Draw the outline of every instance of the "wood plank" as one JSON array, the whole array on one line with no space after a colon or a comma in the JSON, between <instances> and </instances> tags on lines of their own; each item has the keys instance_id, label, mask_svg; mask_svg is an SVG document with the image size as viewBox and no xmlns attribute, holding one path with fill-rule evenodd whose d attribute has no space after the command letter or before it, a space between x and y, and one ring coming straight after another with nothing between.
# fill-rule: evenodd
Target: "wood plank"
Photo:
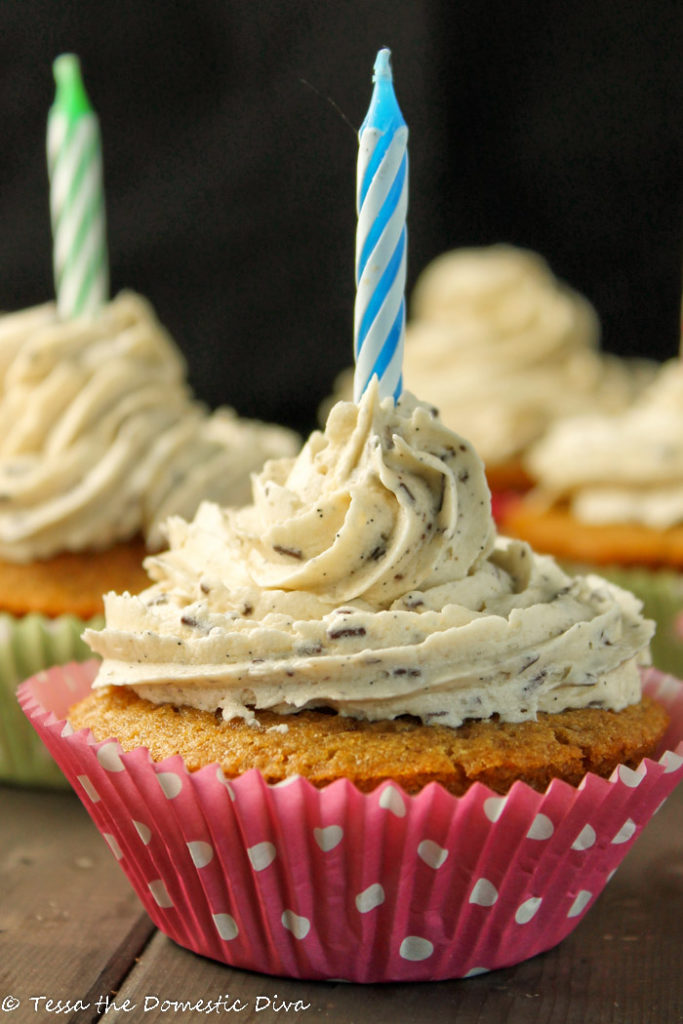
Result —
<instances>
[{"instance_id":1,"label":"wood plank","mask_svg":"<svg viewBox=\"0 0 683 1024\"><path fill-rule=\"evenodd\" d=\"M501 1020L524 1024L645 1024L655 1021L683 1024L683 974L680 957L683 946L683 842L683 789L681 785L636 843L609 886L573 933L557 949L512 968L465 980L426 984L353 985L305 982L262 976L232 969L187 952L157 933L117 994L119 1005L125 1000L140 1013L108 1011L106 1021L120 1023L141 1019L147 1024L196 1018L173 1003L196 1005L202 1000L236 1001L245 1008L227 1012L231 1018L264 1024L285 1020L313 1020L344 1024L415 1024L445 1019L462 1024L500 1024ZM298 1002L300 1008L283 1009L283 1004ZM207 1019L227 1014L211 1013Z\"/></svg>"},{"instance_id":2,"label":"wood plank","mask_svg":"<svg viewBox=\"0 0 683 1024\"><path fill-rule=\"evenodd\" d=\"M42 996L74 1003L89 993L118 986L154 929L118 864L75 795L70 792L44 792L0 787L0 999L11 995L22 1003L7 1019L19 1024L23 1021L49 1019Z\"/></svg>"}]
</instances>

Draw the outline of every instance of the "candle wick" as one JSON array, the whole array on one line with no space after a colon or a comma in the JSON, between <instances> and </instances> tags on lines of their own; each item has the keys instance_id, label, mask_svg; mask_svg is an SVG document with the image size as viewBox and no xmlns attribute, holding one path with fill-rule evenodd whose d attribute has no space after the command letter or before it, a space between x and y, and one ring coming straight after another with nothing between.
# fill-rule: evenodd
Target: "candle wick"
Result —
<instances>
[{"instance_id":1,"label":"candle wick","mask_svg":"<svg viewBox=\"0 0 683 1024\"><path fill-rule=\"evenodd\" d=\"M387 48L383 48L377 54L373 70L373 82L377 82L381 80L392 82L393 78L390 60L391 56L391 50Z\"/></svg>"}]
</instances>

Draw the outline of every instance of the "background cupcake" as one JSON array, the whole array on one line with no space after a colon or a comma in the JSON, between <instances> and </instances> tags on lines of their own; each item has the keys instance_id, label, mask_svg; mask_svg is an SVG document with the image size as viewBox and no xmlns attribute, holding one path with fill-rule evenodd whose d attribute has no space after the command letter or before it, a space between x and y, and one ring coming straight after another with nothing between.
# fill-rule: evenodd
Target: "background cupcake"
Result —
<instances>
[{"instance_id":1,"label":"background cupcake","mask_svg":"<svg viewBox=\"0 0 683 1024\"><path fill-rule=\"evenodd\" d=\"M209 413L192 395L186 382L184 359L146 301L132 293L122 293L93 316L62 321L51 304L0 318L0 604L3 625L0 682L0 778L17 782L58 783L62 779L16 706L14 691L19 681L42 667L91 655L80 639L84 624L102 613L102 594L109 589L136 591L147 583L142 557L164 544L163 522L170 513L191 516L204 496L229 504L243 502L248 497L250 474L268 458L295 450L295 435L281 428L241 419L228 407Z\"/></svg>"},{"instance_id":2,"label":"background cupcake","mask_svg":"<svg viewBox=\"0 0 683 1024\"><path fill-rule=\"evenodd\" d=\"M638 594L658 626L653 646L655 664L666 670L683 674L683 645L675 627L675 618L683 607L683 362L679 357L664 364L650 385L630 408L615 416L589 414L560 423L528 453L527 465L538 486L521 501L507 506L502 515L501 530L526 538L539 549L552 552L572 566L593 566Z\"/></svg>"},{"instance_id":3,"label":"background cupcake","mask_svg":"<svg viewBox=\"0 0 683 1024\"><path fill-rule=\"evenodd\" d=\"M19 681L38 669L88 654L79 637L84 624L102 611L101 593L112 588L134 591L144 585L143 555L164 543L162 523L170 513L191 516L203 497L239 503L249 496L249 474L271 456L293 451L297 443L291 431L239 419L232 409L222 408L210 414L194 397L186 381L186 361L145 300L127 291L109 301L99 127L81 81L78 60L68 53L54 61L57 95L48 120L48 148L56 301L0 318L0 611L3 625L0 682L0 780L58 784L62 778L18 711L13 693Z\"/></svg>"}]
</instances>

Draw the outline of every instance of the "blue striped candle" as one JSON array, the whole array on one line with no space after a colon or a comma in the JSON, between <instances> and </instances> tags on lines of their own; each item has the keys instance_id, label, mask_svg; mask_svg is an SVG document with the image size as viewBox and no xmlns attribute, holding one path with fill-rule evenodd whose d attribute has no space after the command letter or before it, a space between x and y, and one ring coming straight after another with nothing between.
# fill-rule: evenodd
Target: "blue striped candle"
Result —
<instances>
[{"instance_id":1,"label":"blue striped candle","mask_svg":"<svg viewBox=\"0 0 683 1024\"><path fill-rule=\"evenodd\" d=\"M402 390L402 365L405 328L406 226L408 184L407 129L394 92L389 49L383 49L378 52L374 67L374 87L369 110L359 132L359 150L357 170L356 296L354 322L354 352L355 356L354 399L357 403L374 375L378 377L380 397L399 397Z\"/></svg>"}]
</instances>

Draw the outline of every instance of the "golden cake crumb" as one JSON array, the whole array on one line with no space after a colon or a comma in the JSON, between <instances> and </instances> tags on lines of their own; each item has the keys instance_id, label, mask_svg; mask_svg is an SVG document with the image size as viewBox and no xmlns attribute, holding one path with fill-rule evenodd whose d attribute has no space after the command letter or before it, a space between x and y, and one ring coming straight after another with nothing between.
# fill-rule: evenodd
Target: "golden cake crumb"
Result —
<instances>
[{"instance_id":1,"label":"golden cake crumb","mask_svg":"<svg viewBox=\"0 0 683 1024\"><path fill-rule=\"evenodd\" d=\"M141 564L147 553L143 540L136 540L120 543L101 551L65 552L47 559L24 563L16 563L0 560L0 610L19 616L34 612L53 618L63 614L72 614L85 620L103 612L102 595L110 590L138 593L149 584L149 579Z\"/></svg>"},{"instance_id":2,"label":"golden cake crumb","mask_svg":"<svg viewBox=\"0 0 683 1024\"><path fill-rule=\"evenodd\" d=\"M237 718L226 723L219 715L184 706L156 705L139 697L126 687L95 690L69 711L69 721L75 729L89 728L98 742L115 736L126 751L145 746L155 762L180 753L190 772L217 761L227 777L234 777L250 769L258 769L269 784L299 773L319 788L345 777L366 793L389 778L410 794L435 781L455 795L463 794L477 780L502 794L519 778L541 792L556 777L576 786L589 770L607 778L620 762L635 769L644 756L652 756L669 722L664 708L648 698L620 712L590 708L538 715L538 721L507 723L494 720L468 722L456 729L423 723L411 718L369 722L320 711L305 711L283 717L268 711L257 711L257 727ZM285 723L287 732L272 729Z\"/></svg>"}]
</instances>

